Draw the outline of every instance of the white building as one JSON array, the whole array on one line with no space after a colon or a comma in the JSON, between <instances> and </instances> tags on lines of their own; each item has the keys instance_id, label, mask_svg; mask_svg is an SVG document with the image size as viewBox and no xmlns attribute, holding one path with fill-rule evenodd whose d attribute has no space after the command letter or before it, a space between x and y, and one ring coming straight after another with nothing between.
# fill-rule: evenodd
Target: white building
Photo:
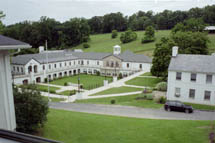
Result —
<instances>
[{"instance_id":1,"label":"white building","mask_svg":"<svg viewBox=\"0 0 215 143\"><path fill-rule=\"evenodd\" d=\"M215 105L215 55L198 55L182 54L178 54L178 47L173 47L172 58L169 66L168 73L168 84L167 99L170 100L178 100L184 102L196 103L201 104Z\"/></svg>"},{"instance_id":2,"label":"white building","mask_svg":"<svg viewBox=\"0 0 215 143\"><path fill-rule=\"evenodd\" d=\"M20 41L18 41L14 39L0 35L0 129L15 130L16 126L15 113L14 108L14 104L12 86L11 74L10 59L10 54L9 50L16 49L24 48L28 48L32 47L30 45Z\"/></svg>"},{"instance_id":3,"label":"white building","mask_svg":"<svg viewBox=\"0 0 215 143\"><path fill-rule=\"evenodd\" d=\"M73 75L78 73L82 73L95 74L99 72L103 75L113 76L117 75L121 72L123 76L127 76L139 71L144 71L149 72L151 67L152 60L148 57L141 54L135 54L129 51L121 52L120 46L116 45L113 53L96 53L90 52L92 53L77 51L50 51L46 52L40 46L40 53L36 54L21 55L12 58L12 67L13 79L15 84L22 84L44 82L45 78L49 77L50 79L54 79L60 77Z\"/></svg>"}]
</instances>

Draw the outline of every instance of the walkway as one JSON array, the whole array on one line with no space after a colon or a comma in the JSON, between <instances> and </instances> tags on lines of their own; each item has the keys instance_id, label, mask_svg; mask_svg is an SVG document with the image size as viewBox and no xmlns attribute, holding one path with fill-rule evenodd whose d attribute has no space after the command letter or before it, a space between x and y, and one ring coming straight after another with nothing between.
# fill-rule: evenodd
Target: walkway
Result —
<instances>
[{"instance_id":1,"label":"walkway","mask_svg":"<svg viewBox=\"0 0 215 143\"><path fill-rule=\"evenodd\" d=\"M111 105L104 105L86 104L68 103L50 103L50 108L67 110L70 111L82 112L87 113L93 113L97 114L110 115L128 117L142 118L155 119L160 119L179 120L215 120L215 112L199 111L194 111L194 113L190 114L183 113L177 112L168 112L163 109L150 109L134 107L129 106Z\"/></svg>"}]
</instances>

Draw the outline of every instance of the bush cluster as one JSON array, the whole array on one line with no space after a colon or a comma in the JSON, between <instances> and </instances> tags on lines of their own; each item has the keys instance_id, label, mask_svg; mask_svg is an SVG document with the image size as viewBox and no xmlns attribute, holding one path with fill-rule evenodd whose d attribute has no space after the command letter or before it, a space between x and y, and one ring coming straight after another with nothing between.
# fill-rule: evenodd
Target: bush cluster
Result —
<instances>
[{"instance_id":1,"label":"bush cluster","mask_svg":"<svg viewBox=\"0 0 215 143\"><path fill-rule=\"evenodd\" d=\"M137 39L137 35L134 31L130 30L127 30L127 31L121 34L120 39L122 43L128 43Z\"/></svg>"},{"instance_id":2,"label":"bush cluster","mask_svg":"<svg viewBox=\"0 0 215 143\"><path fill-rule=\"evenodd\" d=\"M156 85L156 89L159 91L167 91L167 82L161 82Z\"/></svg>"},{"instance_id":3,"label":"bush cluster","mask_svg":"<svg viewBox=\"0 0 215 143\"><path fill-rule=\"evenodd\" d=\"M44 124L47 119L48 107L48 101L45 97L41 96L40 92L38 91L36 86L34 85L28 85L28 87L26 88L22 88L20 91L15 85L13 89L14 96L14 100L16 116L16 120L17 126L16 130L20 132L28 133L32 133L36 132L39 128L43 127Z\"/></svg>"},{"instance_id":4,"label":"bush cluster","mask_svg":"<svg viewBox=\"0 0 215 143\"><path fill-rule=\"evenodd\" d=\"M84 43L83 46L83 48L89 48L91 46L87 43Z\"/></svg>"},{"instance_id":5,"label":"bush cluster","mask_svg":"<svg viewBox=\"0 0 215 143\"><path fill-rule=\"evenodd\" d=\"M112 33L112 37L111 35L112 39L113 39L117 37L118 35L117 30L113 30Z\"/></svg>"}]
</instances>

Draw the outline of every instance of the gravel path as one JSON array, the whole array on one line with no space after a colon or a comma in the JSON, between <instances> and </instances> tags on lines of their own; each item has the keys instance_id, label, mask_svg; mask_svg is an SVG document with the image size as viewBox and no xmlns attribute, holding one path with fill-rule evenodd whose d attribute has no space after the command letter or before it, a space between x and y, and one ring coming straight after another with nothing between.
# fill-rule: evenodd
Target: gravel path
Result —
<instances>
[{"instance_id":1,"label":"gravel path","mask_svg":"<svg viewBox=\"0 0 215 143\"><path fill-rule=\"evenodd\" d=\"M106 115L110 115L128 117L142 118L155 119L161 119L180 120L215 120L215 112L203 111L199 111L197 110L193 112L195 113L189 114L177 112L168 112L163 109L150 109L134 107L128 106L112 105L108 105L88 104L68 103L50 103L50 108L67 110L70 111L82 112L89 113L101 114Z\"/></svg>"}]
</instances>

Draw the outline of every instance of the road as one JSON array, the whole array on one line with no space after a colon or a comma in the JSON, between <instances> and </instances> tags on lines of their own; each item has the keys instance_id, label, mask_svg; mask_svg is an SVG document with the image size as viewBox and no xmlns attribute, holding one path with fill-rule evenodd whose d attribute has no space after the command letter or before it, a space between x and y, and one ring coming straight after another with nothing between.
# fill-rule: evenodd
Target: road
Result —
<instances>
[{"instance_id":1,"label":"road","mask_svg":"<svg viewBox=\"0 0 215 143\"><path fill-rule=\"evenodd\" d=\"M177 112L168 112L163 109L153 109L134 107L129 106L111 105L106 105L92 104L88 104L68 103L55 103L51 102L50 104L50 108L68 110L68 111L72 111L88 113L92 113L106 115L110 115L126 117L142 118L153 119L160 119L179 120L215 120L215 112L194 110L194 113L189 114Z\"/></svg>"}]
</instances>

